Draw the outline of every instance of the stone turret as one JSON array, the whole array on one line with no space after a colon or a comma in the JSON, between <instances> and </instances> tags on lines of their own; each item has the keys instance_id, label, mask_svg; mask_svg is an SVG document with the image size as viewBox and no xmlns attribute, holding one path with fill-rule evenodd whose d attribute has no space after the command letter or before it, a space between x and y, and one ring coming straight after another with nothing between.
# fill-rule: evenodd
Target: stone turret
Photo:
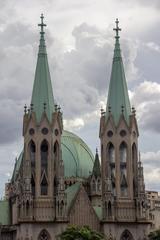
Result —
<instances>
[{"instance_id":1,"label":"stone turret","mask_svg":"<svg viewBox=\"0 0 160 240\"><path fill-rule=\"evenodd\" d=\"M101 168L99 158L98 150L96 149L95 159L93 168L90 181L90 194L93 207L94 206L101 206L101 199L102 189L101 172Z\"/></svg>"}]
</instances>

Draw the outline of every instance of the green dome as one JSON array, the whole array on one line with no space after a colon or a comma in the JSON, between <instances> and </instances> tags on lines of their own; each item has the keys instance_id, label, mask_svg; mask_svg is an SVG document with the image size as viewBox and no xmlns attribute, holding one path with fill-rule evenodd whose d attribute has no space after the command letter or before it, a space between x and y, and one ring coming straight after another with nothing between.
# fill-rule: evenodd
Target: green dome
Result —
<instances>
[{"instance_id":1,"label":"green dome","mask_svg":"<svg viewBox=\"0 0 160 240\"><path fill-rule=\"evenodd\" d=\"M88 177L91 172L92 172L94 160L93 154L84 141L76 135L72 133L67 131L63 131L62 138L61 137L62 154L62 158L64 162L64 165L65 177L80 177L78 178Z\"/></svg>"},{"instance_id":2,"label":"green dome","mask_svg":"<svg viewBox=\"0 0 160 240\"><path fill-rule=\"evenodd\" d=\"M63 131L63 133L61 139L62 154L62 158L64 162L64 167L65 177L70 177L87 178L92 171L93 167L94 159L93 155L91 151L88 147L83 140L76 135L72 133L67 131ZM20 168L21 163L23 158L23 150L15 164L13 173L12 178L12 180L15 180Z\"/></svg>"}]
</instances>

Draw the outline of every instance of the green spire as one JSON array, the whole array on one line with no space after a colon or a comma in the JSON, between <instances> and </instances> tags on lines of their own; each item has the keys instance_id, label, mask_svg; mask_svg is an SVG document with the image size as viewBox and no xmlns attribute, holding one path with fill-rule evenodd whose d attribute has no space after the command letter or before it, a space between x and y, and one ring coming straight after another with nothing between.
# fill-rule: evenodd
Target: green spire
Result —
<instances>
[{"instance_id":1,"label":"green spire","mask_svg":"<svg viewBox=\"0 0 160 240\"><path fill-rule=\"evenodd\" d=\"M41 28L40 35L40 42L38 56L36 68L34 83L32 94L32 97L31 104L33 104L33 111L35 112L36 116L38 122L40 122L43 112L45 111L50 122L52 118L52 114L55 110L52 86L49 68L47 55L45 42L44 33L45 35L44 28L46 25L43 21L44 17L42 13L41 15L41 23L37 25Z\"/></svg>"},{"instance_id":2,"label":"green spire","mask_svg":"<svg viewBox=\"0 0 160 240\"><path fill-rule=\"evenodd\" d=\"M100 177L101 175L101 170L99 158L98 151L96 148L96 152L94 164L92 174L93 175L96 177Z\"/></svg>"},{"instance_id":3,"label":"green spire","mask_svg":"<svg viewBox=\"0 0 160 240\"><path fill-rule=\"evenodd\" d=\"M121 31L121 30L118 25L119 23L118 19L116 19L116 28L112 29L116 32L115 40L115 44L114 55L113 59L111 76L110 81L108 97L107 103L106 116L108 116L110 111L114 119L116 126L118 123L121 115L123 114L126 121L129 125L129 117L131 114L131 110L127 86L124 69L119 40L119 31Z\"/></svg>"}]
</instances>

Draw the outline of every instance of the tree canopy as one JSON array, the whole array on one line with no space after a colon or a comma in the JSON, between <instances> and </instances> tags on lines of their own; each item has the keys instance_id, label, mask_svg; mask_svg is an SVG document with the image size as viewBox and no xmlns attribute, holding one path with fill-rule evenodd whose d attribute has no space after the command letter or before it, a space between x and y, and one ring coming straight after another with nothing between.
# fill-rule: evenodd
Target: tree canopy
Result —
<instances>
[{"instance_id":1,"label":"tree canopy","mask_svg":"<svg viewBox=\"0 0 160 240\"><path fill-rule=\"evenodd\" d=\"M149 234L148 236L149 240L160 240L160 229L155 231L154 231Z\"/></svg>"},{"instance_id":2,"label":"tree canopy","mask_svg":"<svg viewBox=\"0 0 160 240\"><path fill-rule=\"evenodd\" d=\"M91 227L86 226L82 226L82 227L74 225L70 225L72 226L68 226L68 228L60 235L58 237L59 240L103 240L105 239L103 235L100 233L91 229L89 228Z\"/></svg>"}]
</instances>

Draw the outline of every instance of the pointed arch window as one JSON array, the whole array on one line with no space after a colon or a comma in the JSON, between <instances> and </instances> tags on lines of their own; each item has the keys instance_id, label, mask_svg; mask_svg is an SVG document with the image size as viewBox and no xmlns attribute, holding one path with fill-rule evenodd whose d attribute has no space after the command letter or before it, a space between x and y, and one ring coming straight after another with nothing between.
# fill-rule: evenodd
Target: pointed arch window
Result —
<instances>
[{"instance_id":1,"label":"pointed arch window","mask_svg":"<svg viewBox=\"0 0 160 240\"><path fill-rule=\"evenodd\" d=\"M31 182L32 195L35 196L35 180L33 175L32 173Z\"/></svg>"},{"instance_id":2,"label":"pointed arch window","mask_svg":"<svg viewBox=\"0 0 160 240\"><path fill-rule=\"evenodd\" d=\"M59 208L59 215L62 216L63 216L64 206L64 204L63 199L60 203Z\"/></svg>"},{"instance_id":3,"label":"pointed arch window","mask_svg":"<svg viewBox=\"0 0 160 240\"><path fill-rule=\"evenodd\" d=\"M111 217L112 215L112 208L110 200L108 203L108 217Z\"/></svg>"},{"instance_id":4,"label":"pointed arch window","mask_svg":"<svg viewBox=\"0 0 160 240\"><path fill-rule=\"evenodd\" d=\"M26 206L26 216L29 216L29 201L27 199Z\"/></svg>"},{"instance_id":5,"label":"pointed arch window","mask_svg":"<svg viewBox=\"0 0 160 240\"><path fill-rule=\"evenodd\" d=\"M97 181L97 190L100 191L101 191L101 180L99 178Z\"/></svg>"},{"instance_id":6,"label":"pointed arch window","mask_svg":"<svg viewBox=\"0 0 160 240\"><path fill-rule=\"evenodd\" d=\"M121 195L122 197L126 197L128 193L127 175L127 146L125 142L122 142L119 149L120 161L120 170L121 176L120 183Z\"/></svg>"},{"instance_id":7,"label":"pointed arch window","mask_svg":"<svg viewBox=\"0 0 160 240\"><path fill-rule=\"evenodd\" d=\"M92 181L92 190L95 191L96 191L96 183L94 179Z\"/></svg>"},{"instance_id":8,"label":"pointed arch window","mask_svg":"<svg viewBox=\"0 0 160 240\"><path fill-rule=\"evenodd\" d=\"M54 170L56 171L57 164L59 157L59 145L57 141L56 141L54 145Z\"/></svg>"},{"instance_id":9,"label":"pointed arch window","mask_svg":"<svg viewBox=\"0 0 160 240\"><path fill-rule=\"evenodd\" d=\"M41 186L41 195L46 196L48 193L48 183L45 173L44 173L42 177Z\"/></svg>"},{"instance_id":10,"label":"pointed arch window","mask_svg":"<svg viewBox=\"0 0 160 240\"><path fill-rule=\"evenodd\" d=\"M45 230L45 229L41 231L39 235L38 240L51 240L49 233Z\"/></svg>"},{"instance_id":11,"label":"pointed arch window","mask_svg":"<svg viewBox=\"0 0 160 240\"><path fill-rule=\"evenodd\" d=\"M122 234L120 240L134 240L134 239L131 233L127 230L125 230Z\"/></svg>"},{"instance_id":12,"label":"pointed arch window","mask_svg":"<svg viewBox=\"0 0 160 240\"><path fill-rule=\"evenodd\" d=\"M47 172L48 168L48 142L45 140L44 139L41 145L40 152L41 150L41 172L42 174L45 170L46 175L48 171Z\"/></svg>"},{"instance_id":13,"label":"pointed arch window","mask_svg":"<svg viewBox=\"0 0 160 240\"><path fill-rule=\"evenodd\" d=\"M109 143L108 148L108 158L110 163L114 163L115 161L115 151L114 147L112 143Z\"/></svg>"},{"instance_id":14,"label":"pointed arch window","mask_svg":"<svg viewBox=\"0 0 160 240\"><path fill-rule=\"evenodd\" d=\"M29 144L30 160L31 162L31 169L34 169L35 167L35 161L36 147L34 142L33 141L32 139L31 142Z\"/></svg>"},{"instance_id":15,"label":"pointed arch window","mask_svg":"<svg viewBox=\"0 0 160 240\"><path fill-rule=\"evenodd\" d=\"M125 142L122 142L120 146L119 152L120 156L120 163L126 163L127 159L127 146Z\"/></svg>"},{"instance_id":16,"label":"pointed arch window","mask_svg":"<svg viewBox=\"0 0 160 240\"><path fill-rule=\"evenodd\" d=\"M138 175L137 171L138 161L137 148L135 143L133 143L132 148L132 162L133 176L133 184L134 196L138 195L137 194L137 187L138 189L137 182L137 173Z\"/></svg>"},{"instance_id":17,"label":"pointed arch window","mask_svg":"<svg viewBox=\"0 0 160 240\"><path fill-rule=\"evenodd\" d=\"M137 160L138 162L137 149L135 142L132 146L132 162L133 168L133 172L136 172Z\"/></svg>"}]
</instances>

